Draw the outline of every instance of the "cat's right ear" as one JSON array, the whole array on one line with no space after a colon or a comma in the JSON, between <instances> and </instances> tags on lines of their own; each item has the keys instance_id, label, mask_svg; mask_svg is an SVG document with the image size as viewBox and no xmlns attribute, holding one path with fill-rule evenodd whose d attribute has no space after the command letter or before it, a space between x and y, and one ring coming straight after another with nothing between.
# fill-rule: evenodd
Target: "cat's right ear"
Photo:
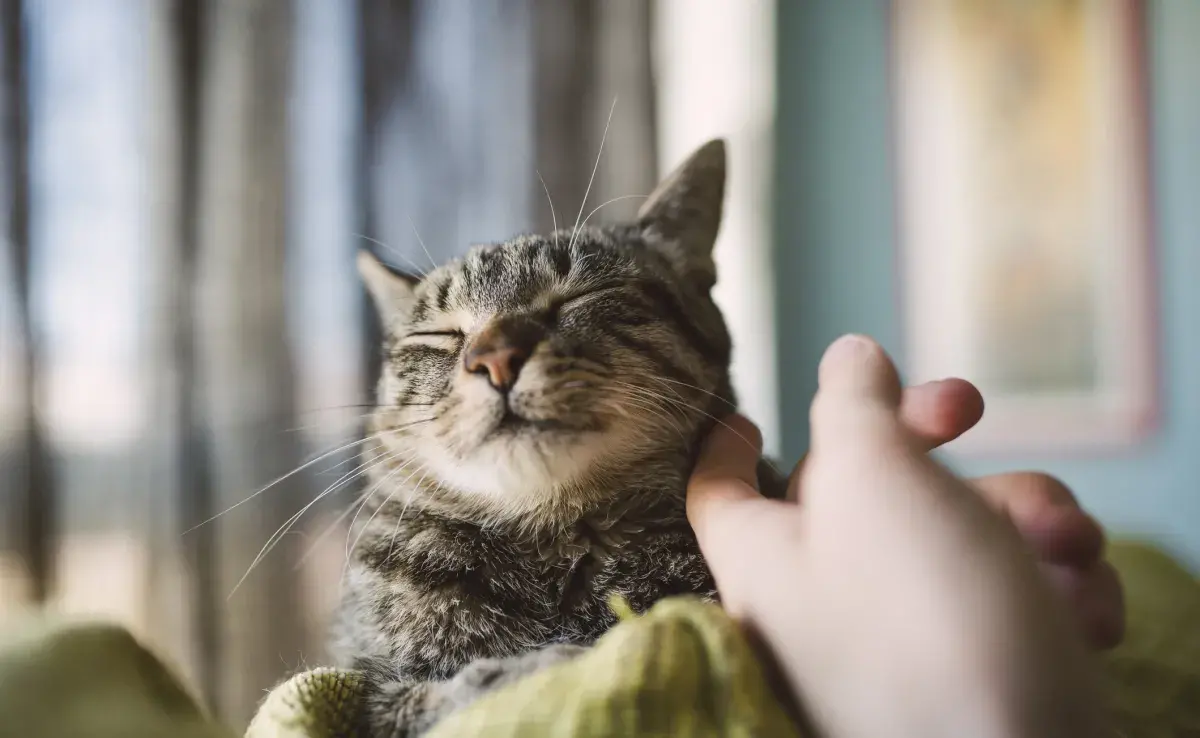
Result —
<instances>
[{"instance_id":1,"label":"cat's right ear","mask_svg":"<svg viewBox=\"0 0 1200 738\"><path fill-rule=\"evenodd\" d=\"M680 276L705 289L711 288L716 281L715 266L712 253L721 223L726 179L726 148L723 139L715 139L702 146L665 178L649 196L638 212L638 221L647 243L668 258Z\"/></svg>"},{"instance_id":2,"label":"cat's right ear","mask_svg":"<svg viewBox=\"0 0 1200 738\"><path fill-rule=\"evenodd\" d=\"M357 267L366 288L379 315L385 326L408 314L415 298L415 288L419 280L411 276L394 271L385 265L371 253L365 249L358 252Z\"/></svg>"}]
</instances>

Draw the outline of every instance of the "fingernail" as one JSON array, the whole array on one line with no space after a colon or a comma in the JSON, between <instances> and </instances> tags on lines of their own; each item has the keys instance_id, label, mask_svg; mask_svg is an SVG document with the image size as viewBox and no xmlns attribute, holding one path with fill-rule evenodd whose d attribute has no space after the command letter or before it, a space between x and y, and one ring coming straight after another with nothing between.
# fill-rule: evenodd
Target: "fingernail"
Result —
<instances>
[{"instance_id":1,"label":"fingernail","mask_svg":"<svg viewBox=\"0 0 1200 738\"><path fill-rule=\"evenodd\" d=\"M821 392L848 393L862 397L873 396L877 399L884 400L889 406L898 407L901 393L898 376L894 366L881 346L869 337L856 334L848 334L838 338L829 346L818 367L818 387Z\"/></svg>"},{"instance_id":2,"label":"fingernail","mask_svg":"<svg viewBox=\"0 0 1200 738\"><path fill-rule=\"evenodd\" d=\"M874 343L870 338L859 334L845 334L837 339L831 346L831 350L848 351L852 351L856 353L862 353L871 351Z\"/></svg>"}]
</instances>

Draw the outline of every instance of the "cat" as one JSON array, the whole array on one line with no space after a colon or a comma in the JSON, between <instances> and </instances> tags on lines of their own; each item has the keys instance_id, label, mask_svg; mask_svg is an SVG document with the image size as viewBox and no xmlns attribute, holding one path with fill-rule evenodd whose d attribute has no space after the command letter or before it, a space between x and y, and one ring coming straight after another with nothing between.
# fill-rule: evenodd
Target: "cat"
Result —
<instances>
[{"instance_id":1,"label":"cat","mask_svg":"<svg viewBox=\"0 0 1200 738\"><path fill-rule=\"evenodd\" d=\"M527 673L577 655L615 623L609 597L620 594L636 612L669 595L688 594L715 600L715 586L685 516L685 486L703 436L736 406L729 373L732 340L711 292L717 278L712 252L722 217L726 172L725 142L716 139L699 148L654 190L631 223L559 231L480 246L419 279L393 271L363 251L358 266L383 326L383 368L367 430L371 437L367 500L352 535L357 538L333 646L341 664L363 670L368 684L363 731L374 738L419 735L446 714ZM764 462L759 473L765 493L781 497L784 481Z\"/></svg>"}]
</instances>

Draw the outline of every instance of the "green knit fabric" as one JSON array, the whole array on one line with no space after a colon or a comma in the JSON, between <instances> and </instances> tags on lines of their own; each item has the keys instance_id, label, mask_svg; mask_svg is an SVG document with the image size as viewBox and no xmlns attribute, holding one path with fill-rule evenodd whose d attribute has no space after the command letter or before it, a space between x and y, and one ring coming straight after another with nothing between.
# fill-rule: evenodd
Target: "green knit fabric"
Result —
<instances>
[{"instance_id":1,"label":"green knit fabric","mask_svg":"<svg viewBox=\"0 0 1200 738\"><path fill-rule=\"evenodd\" d=\"M757 662L735 624L716 606L702 604L687 597L662 601L643 617L628 617L599 641L594 649L572 661L542 671L445 719L430 733L430 738L477 736L481 738L536 738L555 736L586 738L630 736L693 738L752 738L756 736L799 737L798 732L772 695Z\"/></svg>"},{"instance_id":2,"label":"green knit fabric","mask_svg":"<svg viewBox=\"0 0 1200 738\"><path fill-rule=\"evenodd\" d=\"M359 675L351 671L328 668L319 668L296 675L271 691L259 708L246 733L247 738L369 738L361 735L354 729L359 710L361 693Z\"/></svg>"},{"instance_id":3,"label":"green knit fabric","mask_svg":"<svg viewBox=\"0 0 1200 738\"><path fill-rule=\"evenodd\" d=\"M800 736L771 696L758 665L735 625L717 608L684 598L663 601L643 617L626 617L589 652L494 693L437 725L430 737L479 736L486 738L597 738L609 736L782 736ZM123 630L108 625L42 623L13 630L0 646L0 735L27 738L140 738L160 735L184 738L233 738L234 733L212 722L164 665ZM1200 580L1162 552L1139 543L1114 543L1109 554L1126 584L1129 629L1125 643L1105 659L1105 669L1115 720L1126 738L1200 736ZM263 702L244 738L359 738L351 730L360 708L360 682L353 672L319 668L296 675L272 691Z\"/></svg>"},{"instance_id":4,"label":"green knit fabric","mask_svg":"<svg viewBox=\"0 0 1200 738\"><path fill-rule=\"evenodd\" d=\"M1121 573L1127 604L1127 635L1121 646L1107 657L1105 668L1114 715L1122 735L1140 738L1200 737L1200 580L1159 549L1143 544L1128 542L1110 547L1109 558Z\"/></svg>"},{"instance_id":5,"label":"green knit fabric","mask_svg":"<svg viewBox=\"0 0 1200 738\"><path fill-rule=\"evenodd\" d=\"M50 621L24 621L8 630L0 651L0 736L19 738L234 738L234 733L210 719L167 667L121 627L105 624Z\"/></svg>"},{"instance_id":6,"label":"green knit fabric","mask_svg":"<svg viewBox=\"0 0 1200 738\"><path fill-rule=\"evenodd\" d=\"M758 664L735 624L717 607L686 598L670 598L639 618L624 610L623 620L588 652L574 660L544 670L453 715L435 727L428 738L467 736L506 738L641 736L683 738L750 738L757 736L800 738L798 733L771 694ZM358 705L352 671L320 670L299 674L271 692L246 734L246 738L330 738L347 736Z\"/></svg>"}]
</instances>

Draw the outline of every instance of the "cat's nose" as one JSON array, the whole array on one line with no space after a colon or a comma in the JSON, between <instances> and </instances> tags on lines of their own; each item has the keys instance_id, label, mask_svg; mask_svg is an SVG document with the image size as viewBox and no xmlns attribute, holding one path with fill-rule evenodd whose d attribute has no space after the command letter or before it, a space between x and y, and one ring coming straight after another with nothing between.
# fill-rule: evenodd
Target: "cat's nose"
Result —
<instances>
[{"instance_id":1,"label":"cat's nose","mask_svg":"<svg viewBox=\"0 0 1200 738\"><path fill-rule=\"evenodd\" d=\"M486 374L491 385L498 390L506 393L515 384L521 368L528 358L528 354L513 346L502 346L500 347L487 347L480 349L473 349L467 353L464 360L467 371L479 374Z\"/></svg>"},{"instance_id":2,"label":"cat's nose","mask_svg":"<svg viewBox=\"0 0 1200 738\"><path fill-rule=\"evenodd\" d=\"M464 355L464 367L468 372L486 375L491 385L501 392L508 392L515 384L520 372L540 341L545 337L545 326L534 319L519 317L498 320L479 334L471 343Z\"/></svg>"}]
</instances>

